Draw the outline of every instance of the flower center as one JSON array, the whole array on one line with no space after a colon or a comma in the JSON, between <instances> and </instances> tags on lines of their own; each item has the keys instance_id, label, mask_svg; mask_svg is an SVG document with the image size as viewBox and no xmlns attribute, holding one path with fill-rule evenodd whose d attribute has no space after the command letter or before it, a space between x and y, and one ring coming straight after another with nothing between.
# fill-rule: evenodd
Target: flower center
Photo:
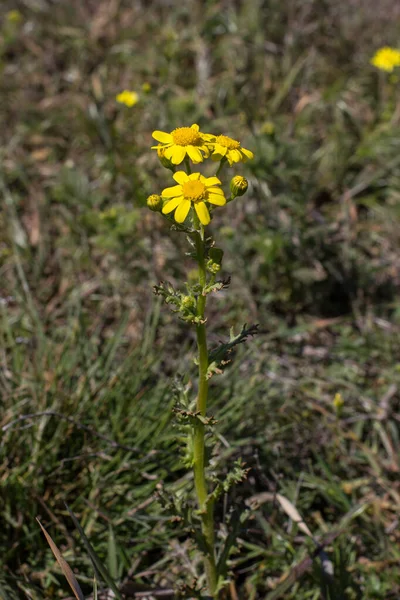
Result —
<instances>
[{"instance_id":1,"label":"flower center","mask_svg":"<svg viewBox=\"0 0 400 600\"><path fill-rule=\"evenodd\" d=\"M193 202L198 202L204 200L206 196L206 188L204 184L197 180L192 181L188 181L182 184L182 191L184 198Z\"/></svg>"},{"instance_id":2,"label":"flower center","mask_svg":"<svg viewBox=\"0 0 400 600\"><path fill-rule=\"evenodd\" d=\"M181 127L173 130L171 134L173 138L174 144L181 146L196 145L201 139L199 133L194 129L190 127Z\"/></svg>"},{"instance_id":3,"label":"flower center","mask_svg":"<svg viewBox=\"0 0 400 600\"><path fill-rule=\"evenodd\" d=\"M219 135L216 139L216 143L231 150L240 148L240 142L237 141L227 136L223 135Z\"/></svg>"}]
</instances>

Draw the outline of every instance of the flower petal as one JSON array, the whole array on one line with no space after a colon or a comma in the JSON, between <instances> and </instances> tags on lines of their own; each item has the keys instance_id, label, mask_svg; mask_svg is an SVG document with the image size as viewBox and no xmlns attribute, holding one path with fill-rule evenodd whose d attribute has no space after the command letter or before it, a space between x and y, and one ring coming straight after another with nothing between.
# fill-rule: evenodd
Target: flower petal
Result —
<instances>
[{"instance_id":1,"label":"flower petal","mask_svg":"<svg viewBox=\"0 0 400 600\"><path fill-rule=\"evenodd\" d=\"M181 196L177 198L174 198L169 201L163 206L162 211L163 214L167 214L171 212L184 200L183 196Z\"/></svg>"},{"instance_id":2,"label":"flower petal","mask_svg":"<svg viewBox=\"0 0 400 600\"><path fill-rule=\"evenodd\" d=\"M175 220L179 223L183 223L185 220L187 216L191 206L191 204L190 200L184 199L177 208L174 216Z\"/></svg>"},{"instance_id":3,"label":"flower petal","mask_svg":"<svg viewBox=\"0 0 400 600\"><path fill-rule=\"evenodd\" d=\"M182 184L186 182L189 178L187 174L183 171L177 171L177 172L173 174L173 179L179 183L180 184Z\"/></svg>"},{"instance_id":4,"label":"flower petal","mask_svg":"<svg viewBox=\"0 0 400 600\"><path fill-rule=\"evenodd\" d=\"M200 173L196 172L189 175L189 180L193 180L191 181L197 180L201 180L202 175Z\"/></svg>"},{"instance_id":5,"label":"flower petal","mask_svg":"<svg viewBox=\"0 0 400 600\"><path fill-rule=\"evenodd\" d=\"M207 199L209 203L220 206L224 206L226 203L226 199L224 196L212 194L208 194Z\"/></svg>"},{"instance_id":6,"label":"flower petal","mask_svg":"<svg viewBox=\"0 0 400 600\"><path fill-rule=\"evenodd\" d=\"M181 146L175 145L173 147L172 145L171 159L170 159L173 164L180 164L184 159L186 155L186 148Z\"/></svg>"},{"instance_id":7,"label":"flower petal","mask_svg":"<svg viewBox=\"0 0 400 600\"><path fill-rule=\"evenodd\" d=\"M208 187L207 190L208 192L213 194L220 195L224 196L224 193L222 189L218 187Z\"/></svg>"},{"instance_id":8,"label":"flower petal","mask_svg":"<svg viewBox=\"0 0 400 600\"><path fill-rule=\"evenodd\" d=\"M241 159L242 161L242 156L239 150L230 150L228 153L228 159L229 159L234 162L239 162Z\"/></svg>"},{"instance_id":9,"label":"flower petal","mask_svg":"<svg viewBox=\"0 0 400 600\"><path fill-rule=\"evenodd\" d=\"M221 184L221 181L215 176L211 177L205 178L203 182L207 187L216 185Z\"/></svg>"},{"instance_id":10,"label":"flower petal","mask_svg":"<svg viewBox=\"0 0 400 600\"><path fill-rule=\"evenodd\" d=\"M172 135L168 133L156 130L152 133L152 137L158 141L164 143L170 143L174 140L173 139Z\"/></svg>"},{"instance_id":11,"label":"flower petal","mask_svg":"<svg viewBox=\"0 0 400 600\"><path fill-rule=\"evenodd\" d=\"M208 225L210 221L210 215L206 205L204 202L198 202L194 204L197 215L200 221L203 225Z\"/></svg>"},{"instance_id":12,"label":"flower petal","mask_svg":"<svg viewBox=\"0 0 400 600\"><path fill-rule=\"evenodd\" d=\"M227 147L223 146L219 145L221 144L216 143L214 147L214 154L219 154L217 155L225 156L228 150Z\"/></svg>"},{"instance_id":13,"label":"flower petal","mask_svg":"<svg viewBox=\"0 0 400 600\"><path fill-rule=\"evenodd\" d=\"M199 126L197 124L193 124L192 123L191 128L198 132L199 130Z\"/></svg>"},{"instance_id":14,"label":"flower petal","mask_svg":"<svg viewBox=\"0 0 400 600\"><path fill-rule=\"evenodd\" d=\"M251 151L244 148L241 148L241 151L247 158L252 159L254 158L254 154Z\"/></svg>"},{"instance_id":15,"label":"flower petal","mask_svg":"<svg viewBox=\"0 0 400 600\"><path fill-rule=\"evenodd\" d=\"M167 198L173 198L182 195L182 189L181 185L176 185L171 187L167 188L162 191L161 196Z\"/></svg>"},{"instance_id":16,"label":"flower petal","mask_svg":"<svg viewBox=\"0 0 400 600\"><path fill-rule=\"evenodd\" d=\"M170 146L165 147L164 154L165 158L166 158L169 160L171 160L173 152L174 147L175 146L171 144Z\"/></svg>"},{"instance_id":17,"label":"flower petal","mask_svg":"<svg viewBox=\"0 0 400 600\"><path fill-rule=\"evenodd\" d=\"M203 161L203 156L199 149L194 146L190 145L186 147L186 149L187 153L193 162L195 164L199 163Z\"/></svg>"},{"instance_id":18,"label":"flower petal","mask_svg":"<svg viewBox=\"0 0 400 600\"><path fill-rule=\"evenodd\" d=\"M167 148L171 146L172 142L168 144L160 144L153 146L151 146L151 149L155 149L158 150L162 148L163 149Z\"/></svg>"}]
</instances>

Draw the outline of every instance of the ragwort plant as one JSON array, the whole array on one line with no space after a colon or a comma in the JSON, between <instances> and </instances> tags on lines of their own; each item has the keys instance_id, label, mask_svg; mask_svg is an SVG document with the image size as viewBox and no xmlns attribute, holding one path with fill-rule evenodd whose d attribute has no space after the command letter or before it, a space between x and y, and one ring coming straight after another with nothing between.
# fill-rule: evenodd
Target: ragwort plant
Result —
<instances>
[{"instance_id":1,"label":"ragwort plant","mask_svg":"<svg viewBox=\"0 0 400 600\"><path fill-rule=\"evenodd\" d=\"M161 295L179 317L195 328L197 340L198 387L196 399L192 402L179 401L176 409L177 417L188 433L188 450L185 462L193 468L194 486L199 511L191 519L191 525L196 527L196 516L200 521L200 530L195 537L203 559L207 591L210 597L217 598L225 584L227 559L229 552L223 551L217 557L215 535L214 506L218 496L232 484L245 476L246 470L239 461L223 483L218 481L207 463L206 441L211 444L214 421L208 414L209 384L210 377L221 370L229 360L229 355L234 346L256 331L256 327L245 328L236 336L231 335L229 342L210 352L207 343L207 327L206 306L208 295L230 285L228 280L220 281L216 279L221 267L223 251L218 247L207 229L213 217L214 211L241 196L247 191L248 181L238 174L231 179L229 196L225 195L219 175L225 167L253 158L253 153L241 146L240 142L225 135L203 134L195 124L190 127L180 127L169 133L154 130L153 135L158 144L154 146L162 165L171 171L176 184L163 190L160 195L155 194L148 197L147 204L151 210L159 212L172 222L175 230L186 234L190 247L189 255L198 263L198 278L194 284L186 283L184 291L174 289L171 284L163 282L155 288L155 293ZM206 177L198 171L192 172L192 165L203 163L207 158L218 164L215 175Z\"/></svg>"}]
</instances>

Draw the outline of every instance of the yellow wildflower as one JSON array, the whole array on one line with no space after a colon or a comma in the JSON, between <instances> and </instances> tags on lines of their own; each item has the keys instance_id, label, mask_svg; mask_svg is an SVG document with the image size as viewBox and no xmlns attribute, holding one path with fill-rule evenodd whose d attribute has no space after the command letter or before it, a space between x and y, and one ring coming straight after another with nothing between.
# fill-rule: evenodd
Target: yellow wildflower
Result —
<instances>
[{"instance_id":1,"label":"yellow wildflower","mask_svg":"<svg viewBox=\"0 0 400 600\"><path fill-rule=\"evenodd\" d=\"M388 72L392 72L395 67L400 67L400 50L394 48L388 47L382 47L375 53L370 62L374 66L384 71Z\"/></svg>"},{"instance_id":2,"label":"yellow wildflower","mask_svg":"<svg viewBox=\"0 0 400 600\"><path fill-rule=\"evenodd\" d=\"M211 145L214 151L211 157L214 160L219 161L225 157L228 161L230 165L241 161L245 162L247 159L251 159L255 156L251 151L242 147L240 142L224 135L215 136L207 135L206 138Z\"/></svg>"},{"instance_id":3,"label":"yellow wildflower","mask_svg":"<svg viewBox=\"0 0 400 600\"><path fill-rule=\"evenodd\" d=\"M340 392L336 393L333 400L333 404L334 408L338 411L340 411L344 405L344 400Z\"/></svg>"},{"instance_id":4,"label":"yellow wildflower","mask_svg":"<svg viewBox=\"0 0 400 600\"><path fill-rule=\"evenodd\" d=\"M193 205L199 219L203 225L207 225L210 221L210 215L206 202L219 206L226 205L226 199L222 190L218 187L221 183L219 179L215 176L206 178L199 173L195 173L188 175L183 171L178 171L173 176L178 185L163 190L162 195L163 198L169 199L163 207L162 212L168 214L175 210L174 218L179 223L183 223Z\"/></svg>"},{"instance_id":5,"label":"yellow wildflower","mask_svg":"<svg viewBox=\"0 0 400 600\"><path fill-rule=\"evenodd\" d=\"M15 24L19 24L22 20L22 15L19 10L14 9L6 13L6 20L10 23Z\"/></svg>"},{"instance_id":6,"label":"yellow wildflower","mask_svg":"<svg viewBox=\"0 0 400 600\"><path fill-rule=\"evenodd\" d=\"M162 144L151 147L159 152L160 148L164 148L164 156L176 165L181 164L187 155L195 164L202 162L204 158L202 152L206 158L209 156L209 150L205 142L205 136L200 132L198 124L194 124L190 127L181 127L174 130L170 133L155 130L152 134L153 138Z\"/></svg>"},{"instance_id":7,"label":"yellow wildflower","mask_svg":"<svg viewBox=\"0 0 400 600\"><path fill-rule=\"evenodd\" d=\"M150 83L148 82L144 82L142 85L142 91L145 93L149 93L151 91L152 87Z\"/></svg>"},{"instance_id":8,"label":"yellow wildflower","mask_svg":"<svg viewBox=\"0 0 400 600\"><path fill-rule=\"evenodd\" d=\"M128 90L124 90L116 96L116 100L120 103L126 105L124 106L130 107L134 106L139 101L139 97L137 93L133 91Z\"/></svg>"}]
</instances>

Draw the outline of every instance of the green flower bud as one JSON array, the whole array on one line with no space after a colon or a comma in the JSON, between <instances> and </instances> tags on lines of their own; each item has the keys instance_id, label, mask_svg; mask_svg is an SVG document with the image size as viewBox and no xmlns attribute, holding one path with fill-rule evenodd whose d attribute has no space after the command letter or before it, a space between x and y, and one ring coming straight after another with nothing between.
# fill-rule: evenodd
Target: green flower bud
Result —
<instances>
[{"instance_id":1,"label":"green flower bud","mask_svg":"<svg viewBox=\"0 0 400 600\"><path fill-rule=\"evenodd\" d=\"M162 200L161 196L160 196L156 194L151 194L147 199L147 205L149 209L155 212L160 212L162 208L163 204L163 200Z\"/></svg>"},{"instance_id":2,"label":"green flower bud","mask_svg":"<svg viewBox=\"0 0 400 600\"><path fill-rule=\"evenodd\" d=\"M239 175L232 178L230 185L232 196L234 198L241 196L247 191L248 187L248 181L243 177Z\"/></svg>"},{"instance_id":3,"label":"green flower bud","mask_svg":"<svg viewBox=\"0 0 400 600\"><path fill-rule=\"evenodd\" d=\"M195 311L196 309L196 302L194 297L190 296L186 295L188 296L182 296L181 299L181 309L185 311Z\"/></svg>"}]
</instances>

